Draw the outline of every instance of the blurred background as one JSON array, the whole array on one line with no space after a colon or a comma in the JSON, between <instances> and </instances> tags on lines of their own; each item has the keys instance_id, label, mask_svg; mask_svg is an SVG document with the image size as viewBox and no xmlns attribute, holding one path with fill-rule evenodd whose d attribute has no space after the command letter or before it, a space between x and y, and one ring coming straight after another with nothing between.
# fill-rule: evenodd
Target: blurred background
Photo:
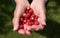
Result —
<instances>
[{"instance_id":1,"label":"blurred background","mask_svg":"<svg viewBox=\"0 0 60 38\"><path fill-rule=\"evenodd\" d=\"M13 31L12 18L13 20L13 14L15 7L13 0L0 0L0 38L60 38L60 0L49 0L47 5L46 6L47 12L46 13L47 21L47 25L44 29L44 30L36 32L33 32L31 35L27 36L29 35L24 35L18 34L18 33Z\"/></svg>"}]
</instances>

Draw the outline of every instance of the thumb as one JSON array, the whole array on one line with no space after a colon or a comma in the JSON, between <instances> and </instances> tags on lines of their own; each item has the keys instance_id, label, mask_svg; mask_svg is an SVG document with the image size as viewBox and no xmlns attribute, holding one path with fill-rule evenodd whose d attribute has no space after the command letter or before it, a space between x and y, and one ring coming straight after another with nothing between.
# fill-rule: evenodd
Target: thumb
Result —
<instances>
[{"instance_id":1,"label":"thumb","mask_svg":"<svg viewBox=\"0 0 60 38\"><path fill-rule=\"evenodd\" d=\"M22 12L23 14L23 8L22 8L18 5L17 5L15 10L14 13L13 24L14 27L13 30L17 30L19 26L19 19L21 15Z\"/></svg>"},{"instance_id":2,"label":"thumb","mask_svg":"<svg viewBox=\"0 0 60 38\"><path fill-rule=\"evenodd\" d=\"M41 21L41 23L44 27L46 25L46 21Z\"/></svg>"},{"instance_id":3,"label":"thumb","mask_svg":"<svg viewBox=\"0 0 60 38\"><path fill-rule=\"evenodd\" d=\"M40 18L38 18L38 20L41 24L45 26L46 24L46 20L44 20Z\"/></svg>"},{"instance_id":4,"label":"thumb","mask_svg":"<svg viewBox=\"0 0 60 38\"><path fill-rule=\"evenodd\" d=\"M13 29L14 31L18 29L19 25L19 19L17 18L13 18Z\"/></svg>"}]
</instances>

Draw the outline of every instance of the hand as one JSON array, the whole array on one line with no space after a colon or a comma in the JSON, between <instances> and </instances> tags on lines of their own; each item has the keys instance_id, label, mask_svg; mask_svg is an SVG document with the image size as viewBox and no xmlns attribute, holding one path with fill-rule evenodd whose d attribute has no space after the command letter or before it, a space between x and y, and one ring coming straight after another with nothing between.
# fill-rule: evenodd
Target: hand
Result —
<instances>
[{"instance_id":1,"label":"hand","mask_svg":"<svg viewBox=\"0 0 60 38\"><path fill-rule=\"evenodd\" d=\"M19 27L19 19L21 14L24 13L24 9L27 7L29 7L29 4L27 0L15 0L16 4L16 7L14 12L13 25L14 25L13 28L14 26L13 30L16 31ZM25 34L26 31L26 34L30 34L30 31L29 31L25 29L21 30L23 29L19 29L18 32L18 33L23 34Z\"/></svg>"},{"instance_id":2,"label":"hand","mask_svg":"<svg viewBox=\"0 0 60 38\"><path fill-rule=\"evenodd\" d=\"M35 14L39 16L39 19L38 20L40 24L38 25L34 25L31 27L35 30L42 30L46 24L46 20L45 11L46 13L45 6L45 1L44 0L40 0L36 1L38 0L33 0L32 4L31 2L31 7L33 10Z\"/></svg>"}]
</instances>

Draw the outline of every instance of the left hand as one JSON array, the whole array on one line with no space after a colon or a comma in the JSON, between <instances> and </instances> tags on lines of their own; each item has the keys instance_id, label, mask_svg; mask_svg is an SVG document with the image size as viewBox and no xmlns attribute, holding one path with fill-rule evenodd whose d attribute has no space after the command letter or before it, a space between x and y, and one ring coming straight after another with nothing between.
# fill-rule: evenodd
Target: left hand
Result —
<instances>
[{"instance_id":1,"label":"left hand","mask_svg":"<svg viewBox=\"0 0 60 38\"><path fill-rule=\"evenodd\" d=\"M30 31L29 30L26 30L27 28L26 27L24 29L19 29L19 19L22 13L23 14L26 7L29 7L30 5L29 2L27 0L15 0L15 3L16 3L16 7L14 12L14 17L13 17L13 26L14 28L13 29L15 32L17 29L19 34L26 34L29 35L30 34ZM27 27L30 28L30 27L28 27L28 25L26 25ZM19 29L19 30L18 29Z\"/></svg>"}]
</instances>

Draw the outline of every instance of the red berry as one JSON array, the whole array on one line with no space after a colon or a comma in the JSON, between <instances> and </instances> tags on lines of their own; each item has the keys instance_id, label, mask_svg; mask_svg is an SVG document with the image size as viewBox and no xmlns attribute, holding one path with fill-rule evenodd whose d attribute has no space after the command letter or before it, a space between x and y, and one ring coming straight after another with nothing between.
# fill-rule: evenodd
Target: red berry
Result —
<instances>
[{"instance_id":1,"label":"red berry","mask_svg":"<svg viewBox=\"0 0 60 38\"><path fill-rule=\"evenodd\" d=\"M35 25L39 25L39 22L37 21L34 22Z\"/></svg>"},{"instance_id":2,"label":"red berry","mask_svg":"<svg viewBox=\"0 0 60 38\"><path fill-rule=\"evenodd\" d=\"M22 22L26 23L28 21L25 20Z\"/></svg>"},{"instance_id":3,"label":"red berry","mask_svg":"<svg viewBox=\"0 0 60 38\"><path fill-rule=\"evenodd\" d=\"M23 18L20 18L21 21L23 21Z\"/></svg>"},{"instance_id":4,"label":"red berry","mask_svg":"<svg viewBox=\"0 0 60 38\"><path fill-rule=\"evenodd\" d=\"M31 8L29 7L25 8L28 10Z\"/></svg>"},{"instance_id":5,"label":"red berry","mask_svg":"<svg viewBox=\"0 0 60 38\"><path fill-rule=\"evenodd\" d=\"M35 14L33 12L31 16L35 17Z\"/></svg>"},{"instance_id":6,"label":"red berry","mask_svg":"<svg viewBox=\"0 0 60 38\"><path fill-rule=\"evenodd\" d=\"M38 19L38 17L39 16L35 15L35 19Z\"/></svg>"},{"instance_id":7,"label":"red berry","mask_svg":"<svg viewBox=\"0 0 60 38\"><path fill-rule=\"evenodd\" d=\"M28 18L30 15L28 12L25 17Z\"/></svg>"},{"instance_id":8,"label":"red berry","mask_svg":"<svg viewBox=\"0 0 60 38\"><path fill-rule=\"evenodd\" d=\"M27 20L27 22L30 22L30 20Z\"/></svg>"},{"instance_id":9,"label":"red berry","mask_svg":"<svg viewBox=\"0 0 60 38\"><path fill-rule=\"evenodd\" d=\"M24 26L22 25L20 25L20 29L24 29Z\"/></svg>"},{"instance_id":10,"label":"red berry","mask_svg":"<svg viewBox=\"0 0 60 38\"><path fill-rule=\"evenodd\" d=\"M26 24L28 25L32 25L31 24L30 20L27 20Z\"/></svg>"},{"instance_id":11,"label":"red berry","mask_svg":"<svg viewBox=\"0 0 60 38\"><path fill-rule=\"evenodd\" d=\"M26 11L26 13L29 13L29 11Z\"/></svg>"},{"instance_id":12,"label":"red berry","mask_svg":"<svg viewBox=\"0 0 60 38\"><path fill-rule=\"evenodd\" d=\"M30 8L29 13L33 13L33 10L31 9Z\"/></svg>"},{"instance_id":13,"label":"red berry","mask_svg":"<svg viewBox=\"0 0 60 38\"><path fill-rule=\"evenodd\" d=\"M27 16L26 15L26 13L23 13L23 17Z\"/></svg>"},{"instance_id":14,"label":"red berry","mask_svg":"<svg viewBox=\"0 0 60 38\"><path fill-rule=\"evenodd\" d=\"M31 21L29 20L27 20L26 24L29 25L27 24Z\"/></svg>"},{"instance_id":15,"label":"red berry","mask_svg":"<svg viewBox=\"0 0 60 38\"><path fill-rule=\"evenodd\" d=\"M39 25L39 23L37 19L38 19L38 16L34 14L33 10L29 7L27 7L25 11L26 12L21 15L23 16L20 16L19 22L20 24L19 29L24 29L24 26L22 25L26 24L30 26L35 25Z\"/></svg>"},{"instance_id":16,"label":"red berry","mask_svg":"<svg viewBox=\"0 0 60 38\"><path fill-rule=\"evenodd\" d=\"M31 26L32 25L31 22L28 22L28 25Z\"/></svg>"},{"instance_id":17,"label":"red berry","mask_svg":"<svg viewBox=\"0 0 60 38\"><path fill-rule=\"evenodd\" d=\"M32 17L31 15L30 20L33 21L34 19L33 15Z\"/></svg>"},{"instance_id":18,"label":"red berry","mask_svg":"<svg viewBox=\"0 0 60 38\"><path fill-rule=\"evenodd\" d=\"M30 22L32 26L34 23L34 22Z\"/></svg>"}]
</instances>

